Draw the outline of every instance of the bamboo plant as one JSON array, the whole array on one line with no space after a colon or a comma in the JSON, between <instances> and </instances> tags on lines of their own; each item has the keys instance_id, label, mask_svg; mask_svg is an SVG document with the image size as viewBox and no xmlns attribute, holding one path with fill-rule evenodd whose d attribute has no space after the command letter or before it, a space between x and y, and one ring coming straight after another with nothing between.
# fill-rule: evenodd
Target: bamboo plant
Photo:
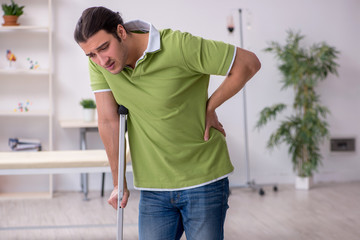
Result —
<instances>
[{"instance_id":1,"label":"bamboo plant","mask_svg":"<svg viewBox=\"0 0 360 240\"><path fill-rule=\"evenodd\" d=\"M338 65L335 60L337 59L339 52L334 48L324 43L313 44L312 46L304 47L300 44L305 37L298 32L296 33L290 30L287 34L286 44L282 45L276 42L271 42L265 50L267 52L273 53L279 62L278 68L282 74L282 90L292 89L294 92L294 98L291 106L290 115L286 117L281 121L279 126L270 136L267 143L267 148L271 149L283 143L288 144L288 152L291 156L294 172L301 177L311 177L321 163L321 156L319 146L322 141L329 135L328 124L326 120L327 115L330 113L329 109L320 103L320 96L316 93L316 88L319 82L327 78L329 74L337 74ZM255 127L260 129L271 120L275 120L288 106L282 102L269 107L265 107L260 113L260 117Z\"/></svg>"}]
</instances>

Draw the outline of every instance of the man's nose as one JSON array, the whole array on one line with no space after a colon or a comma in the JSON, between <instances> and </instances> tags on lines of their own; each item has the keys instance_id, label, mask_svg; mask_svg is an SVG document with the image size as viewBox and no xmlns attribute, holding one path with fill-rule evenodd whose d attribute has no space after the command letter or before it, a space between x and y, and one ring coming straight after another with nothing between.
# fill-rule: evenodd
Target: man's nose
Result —
<instances>
[{"instance_id":1,"label":"man's nose","mask_svg":"<svg viewBox=\"0 0 360 240\"><path fill-rule=\"evenodd\" d=\"M101 54L98 55L99 65L101 66L105 66L108 60L109 59L105 56Z\"/></svg>"}]
</instances>

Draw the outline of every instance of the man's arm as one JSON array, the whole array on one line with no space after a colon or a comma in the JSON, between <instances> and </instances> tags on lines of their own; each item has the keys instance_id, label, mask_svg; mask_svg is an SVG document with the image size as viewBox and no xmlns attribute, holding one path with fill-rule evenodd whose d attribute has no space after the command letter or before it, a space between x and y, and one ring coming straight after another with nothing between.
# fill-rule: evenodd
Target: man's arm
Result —
<instances>
[{"instance_id":1,"label":"man's arm","mask_svg":"<svg viewBox=\"0 0 360 240\"><path fill-rule=\"evenodd\" d=\"M117 112L118 106L115 100L111 91L105 92L99 92L95 93L95 97L96 101L98 116L98 127L100 136L105 147L111 169L113 180L114 189L109 199L108 198L108 203L117 209L118 189L118 164L119 142L119 116ZM124 178L124 193L121 205L123 209L126 205L128 200L129 194L127 187L126 178Z\"/></svg>"},{"instance_id":2,"label":"man's arm","mask_svg":"<svg viewBox=\"0 0 360 240\"><path fill-rule=\"evenodd\" d=\"M218 107L241 90L243 88L247 81L251 79L260 68L261 64L255 54L246 50L239 48L237 48L235 59L232 67L228 75L222 83L216 90L208 100L207 104L206 115L206 122L204 138L206 142L209 138L209 132L211 127L213 127L221 132L225 135L225 132L222 125L218 120L215 110Z\"/></svg>"}]
</instances>

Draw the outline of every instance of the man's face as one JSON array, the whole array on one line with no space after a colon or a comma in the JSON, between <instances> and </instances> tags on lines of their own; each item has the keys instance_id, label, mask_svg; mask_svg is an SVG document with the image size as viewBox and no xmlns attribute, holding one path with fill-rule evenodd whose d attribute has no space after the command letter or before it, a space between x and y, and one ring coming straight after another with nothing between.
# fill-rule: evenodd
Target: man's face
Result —
<instances>
[{"instance_id":1,"label":"man's face","mask_svg":"<svg viewBox=\"0 0 360 240\"><path fill-rule=\"evenodd\" d=\"M127 63L128 52L126 47L123 41L121 42L112 35L103 30L101 30L95 34L91 37L85 42L79 43L80 46L88 57L95 63L99 65L109 71L110 73L115 74L119 73L125 67Z\"/></svg>"}]
</instances>

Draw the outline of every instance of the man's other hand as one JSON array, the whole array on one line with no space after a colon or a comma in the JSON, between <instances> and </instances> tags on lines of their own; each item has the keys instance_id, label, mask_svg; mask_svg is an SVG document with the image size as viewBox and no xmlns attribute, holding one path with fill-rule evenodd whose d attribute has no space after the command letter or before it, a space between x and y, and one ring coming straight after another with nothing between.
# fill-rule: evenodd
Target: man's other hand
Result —
<instances>
[{"instance_id":1,"label":"man's other hand","mask_svg":"<svg viewBox=\"0 0 360 240\"><path fill-rule=\"evenodd\" d=\"M114 189L111 194L108 200L108 203L115 209L117 209L118 195L118 187L116 186L115 185ZM130 191L126 188L124 188L124 191L122 200L120 204L121 208L125 208L127 204L129 196L130 196Z\"/></svg>"}]
</instances>

